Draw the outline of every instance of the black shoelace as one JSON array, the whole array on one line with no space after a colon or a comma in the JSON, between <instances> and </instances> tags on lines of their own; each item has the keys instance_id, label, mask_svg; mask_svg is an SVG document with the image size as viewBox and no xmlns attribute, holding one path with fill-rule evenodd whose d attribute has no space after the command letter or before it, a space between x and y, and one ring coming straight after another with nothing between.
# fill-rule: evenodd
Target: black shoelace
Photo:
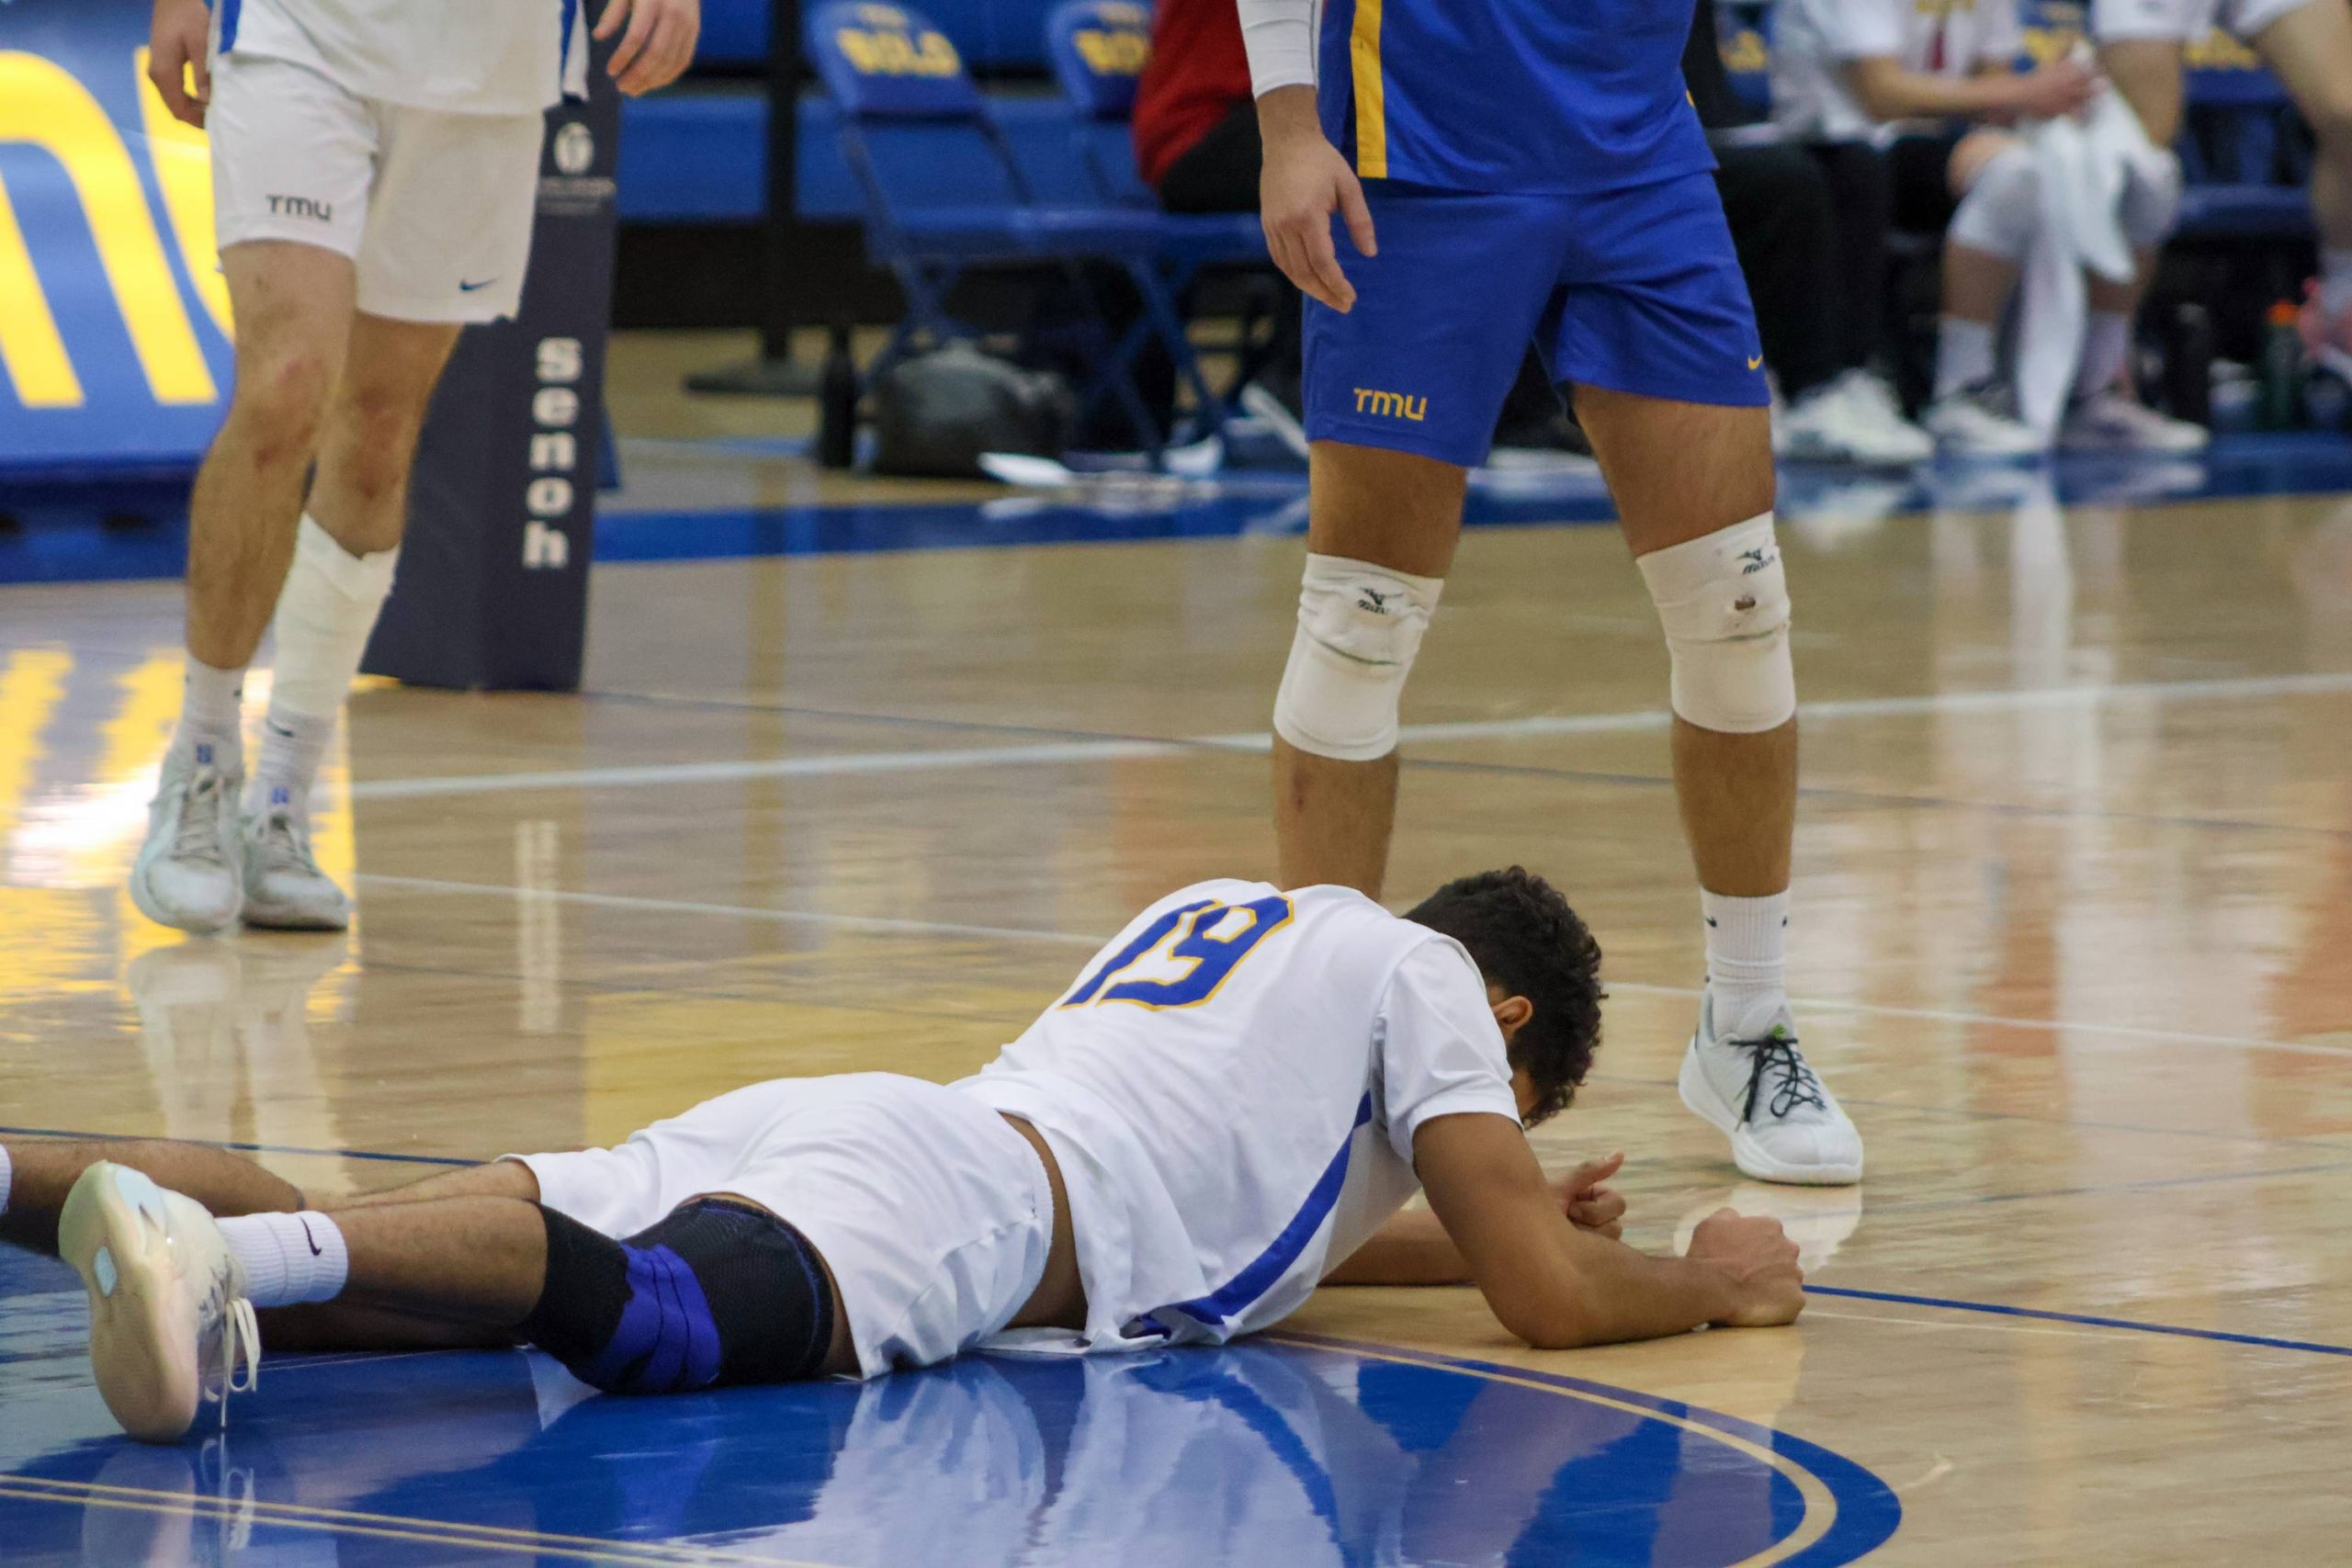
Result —
<instances>
[{"instance_id":1,"label":"black shoelace","mask_svg":"<svg viewBox=\"0 0 2352 1568\"><path fill-rule=\"evenodd\" d=\"M1783 1119L1802 1105L1826 1110L1820 1081L1797 1051L1797 1038L1777 1028L1771 1035L1753 1040L1734 1040L1731 1043L1752 1051L1751 1071L1742 1121L1751 1121L1768 1073L1779 1075L1767 1107L1771 1117Z\"/></svg>"}]
</instances>

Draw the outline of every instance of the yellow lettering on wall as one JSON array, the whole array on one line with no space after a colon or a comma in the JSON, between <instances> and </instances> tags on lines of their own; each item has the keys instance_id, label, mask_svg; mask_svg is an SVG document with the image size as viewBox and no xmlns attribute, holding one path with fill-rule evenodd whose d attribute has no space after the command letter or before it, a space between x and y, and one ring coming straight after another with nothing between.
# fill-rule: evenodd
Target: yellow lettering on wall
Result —
<instances>
[{"instance_id":1,"label":"yellow lettering on wall","mask_svg":"<svg viewBox=\"0 0 2352 1568\"><path fill-rule=\"evenodd\" d=\"M90 226L104 269L153 396L166 406L217 402L219 394L185 309L129 152L96 98L65 70L48 61L21 51L0 51L0 141L30 142L56 157L67 171Z\"/></svg>"},{"instance_id":2,"label":"yellow lettering on wall","mask_svg":"<svg viewBox=\"0 0 2352 1568\"><path fill-rule=\"evenodd\" d=\"M150 51L143 47L135 51L136 83L153 163L174 233L197 293L222 335L233 336L232 312L226 281L219 265L208 136L203 130L174 118L149 76Z\"/></svg>"},{"instance_id":3,"label":"yellow lettering on wall","mask_svg":"<svg viewBox=\"0 0 2352 1568\"><path fill-rule=\"evenodd\" d=\"M38 277L4 184L0 186L0 365L13 382L18 400L28 408L79 408L85 400Z\"/></svg>"}]
</instances>

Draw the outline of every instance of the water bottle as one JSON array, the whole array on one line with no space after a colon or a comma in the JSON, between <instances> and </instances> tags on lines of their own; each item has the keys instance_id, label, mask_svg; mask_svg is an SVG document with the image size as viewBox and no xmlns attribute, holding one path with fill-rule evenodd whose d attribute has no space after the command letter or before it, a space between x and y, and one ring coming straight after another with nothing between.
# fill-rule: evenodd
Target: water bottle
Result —
<instances>
[{"instance_id":1,"label":"water bottle","mask_svg":"<svg viewBox=\"0 0 2352 1568\"><path fill-rule=\"evenodd\" d=\"M847 320L838 319L831 325L829 350L820 373L818 456L821 467L835 469L847 469L854 464L857 415L858 378L851 347L851 327Z\"/></svg>"},{"instance_id":2,"label":"water bottle","mask_svg":"<svg viewBox=\"0 0 2352 1568\"><path fill-rule=\"evenodd\" d=\"M2292 302L2281 299L2269 308L2263 335L2258 378L2260 389L2256 427L2267 431L2296 429L2301 423L2302 348L2297 327L2298 310Z\"/></svg>"}]
</instances>

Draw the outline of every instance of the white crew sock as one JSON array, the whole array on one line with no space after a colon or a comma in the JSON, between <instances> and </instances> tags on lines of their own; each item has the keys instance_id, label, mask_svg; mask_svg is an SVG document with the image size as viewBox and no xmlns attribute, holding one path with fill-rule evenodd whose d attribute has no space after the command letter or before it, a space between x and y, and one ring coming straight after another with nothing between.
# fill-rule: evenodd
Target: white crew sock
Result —
<instances>
[{"instance_id":1,"label":"white crew sock","mask_svg":"<svg viewBox=\"0 0 2352 1568\"><path fill-rule=\"evenodd\" d=\"M315 716L294 712L273 701L263 723L259 750L247 790L246 809L258 815L274 806L288 806L298 813L305 810L309 792L336 726L335 716Z\"/></svg>"},{"instance_id":2,"label":"white crew sock","mask_svg":"<svg viewBox=\"0 0 2352 1568\"><path fill-rule=\"evenodd\" d=\"M2319 298L2323 309L2332 320L2352 310L2352 248L2324 247L2321 254Z\"/></svg>"},{"instance_id":3,"label":"white crew sock","mask_svg":"<svg viewBox=\"0 0 2352 1568\"><path fill-rule=\"evenodd\" d=\"M243 772L242 696L244 669L220 670L189 657L185 668L183 707L172 743L173 750L193 755L199 763L208 763L232 776Z\"/></svg>"},{"instance_id":4,"label":"white crew sock","mask_svg":"<svg viewBox=\"0 0 2352 1568\"><path fill-rule=\"evenodd\" d=\"M1788 892L1762 897L1733 897L1702 890L1702 910L1706 929L1707 987L1714 1001L1713 1020L1718 1037L1751 1037L1763 1032L1785 999L1785 964Z\"/></svg>"},{"instance_id":5,"label":"white crew sock","mask_svg":"<svg viewBox=\"0 0 2352 1568\"><path fill-rule=\"evenodd\" d=\"M7 1210L13 1178L13 1167L11 1158L5 1145L0 1145L0 1214L5 1214Z\"/></svg>"},{"instance_id":6,"label":"white crew sock","mask_svg":"<svg viewBox=\"0 0 2352 1568\"><path fill-rule=\"evenodd\" d=\"M1935 382L1935 398L1941 399L1962 392L1990 379L1995 372L1995 324L1947 315L1940 318Z\"/></svg>"},{"instance_id":7,"label":"white crew sock","mask_svg":"<svg viewBox=\"0 0 2352 1568\"><path fill-rule=\"evenodd\" d=\"M262 1213L217 1221L227 1247L243 1268L247 1297L257 1309L333 1301L346 1284L349 1267L348 1248L341 1232L331 1217L314 1211L297 1213Z\"/></svg>"},{"instance_id":8,"label":"white crew sock","mask_svg":"<svg viewBox=\"0 0 2352 1568\"><path fill-rule=\"evenodd\" d=\"M2131 317L2121 312L2093 311L2087 317L2081 359L2073 390L2076 398L2086 398L2113 388L2121 375L2130 351Z\"/></svg>"},{"instance_id":9,"label":"white crew sock","mask_svg":"<svg viewBox=\"0 0 2352 1568\"><path fill-rule=\"evenodd\" d=\"M307 513L299 526L295 556L274 615L272 694L260 761L247 802L249 810L267 807L274 790L284 789L290 802L306 797L392 581L400 551L393 549L355 557Z\"/></svg>"}]
</instances>

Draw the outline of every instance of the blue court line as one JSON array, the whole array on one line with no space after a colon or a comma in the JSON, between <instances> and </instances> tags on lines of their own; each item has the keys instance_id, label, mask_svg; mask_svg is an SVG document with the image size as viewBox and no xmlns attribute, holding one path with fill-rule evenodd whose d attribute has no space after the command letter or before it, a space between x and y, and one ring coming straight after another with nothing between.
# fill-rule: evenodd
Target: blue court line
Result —
<instances>
[{"instance_id":1,"label":"blue court line","mask_svg":"<svg viewBox=\"0 0 2352 1568\"><path fill-rule=\"evenodd\" d=\"M0 1125L0 1136L29 1137L82 1142L165 1141L217 1148L238 1153L264 1153L453 1167L470 1167L483 1162L472 1159L350 1149L329 1149L189 1138L165 1139L148 1134L132 1134Z\"/></svg>"},{"instance_id":2,"label":"blue court line","mask_svg":"<svg viewBox=\"0 0 2352 1568\"><path fill-rule=\"evenodd\" d=\"M1441 1352L1276 1327L1262 1337L1276 1341L1544 1387L1567 1395L1637 1408L1674 1421L1735 1437L1766 1450L1789 1466L1806 1472L1828 1493L1835 1511L1826 1531L1809 1545L1786 1557L1773 1558L1770 1547L1761 1556L1780 1568L1827 1568L1851 1562L1876 1550L1895 1533L1904 1517L1901 1500L1892 1487L1872 1471L1838 1452L1771 1427L1659 1395L1577 1377Z\"/></svg>"},{"instance_id":3,"label":"blue court line","mask_svg":"<svg viewBox=\"0 0 2352 1568\"><path fill-rule=\"evenodd\" d=\"M1809 1284L1805 1288L1809 1295L1838 1297L2069 1324L2348 1358L2352 1358L2352 1346L2347 1346L2190 1327L1965 1300Z\"/></svg>"}]
</instances>

